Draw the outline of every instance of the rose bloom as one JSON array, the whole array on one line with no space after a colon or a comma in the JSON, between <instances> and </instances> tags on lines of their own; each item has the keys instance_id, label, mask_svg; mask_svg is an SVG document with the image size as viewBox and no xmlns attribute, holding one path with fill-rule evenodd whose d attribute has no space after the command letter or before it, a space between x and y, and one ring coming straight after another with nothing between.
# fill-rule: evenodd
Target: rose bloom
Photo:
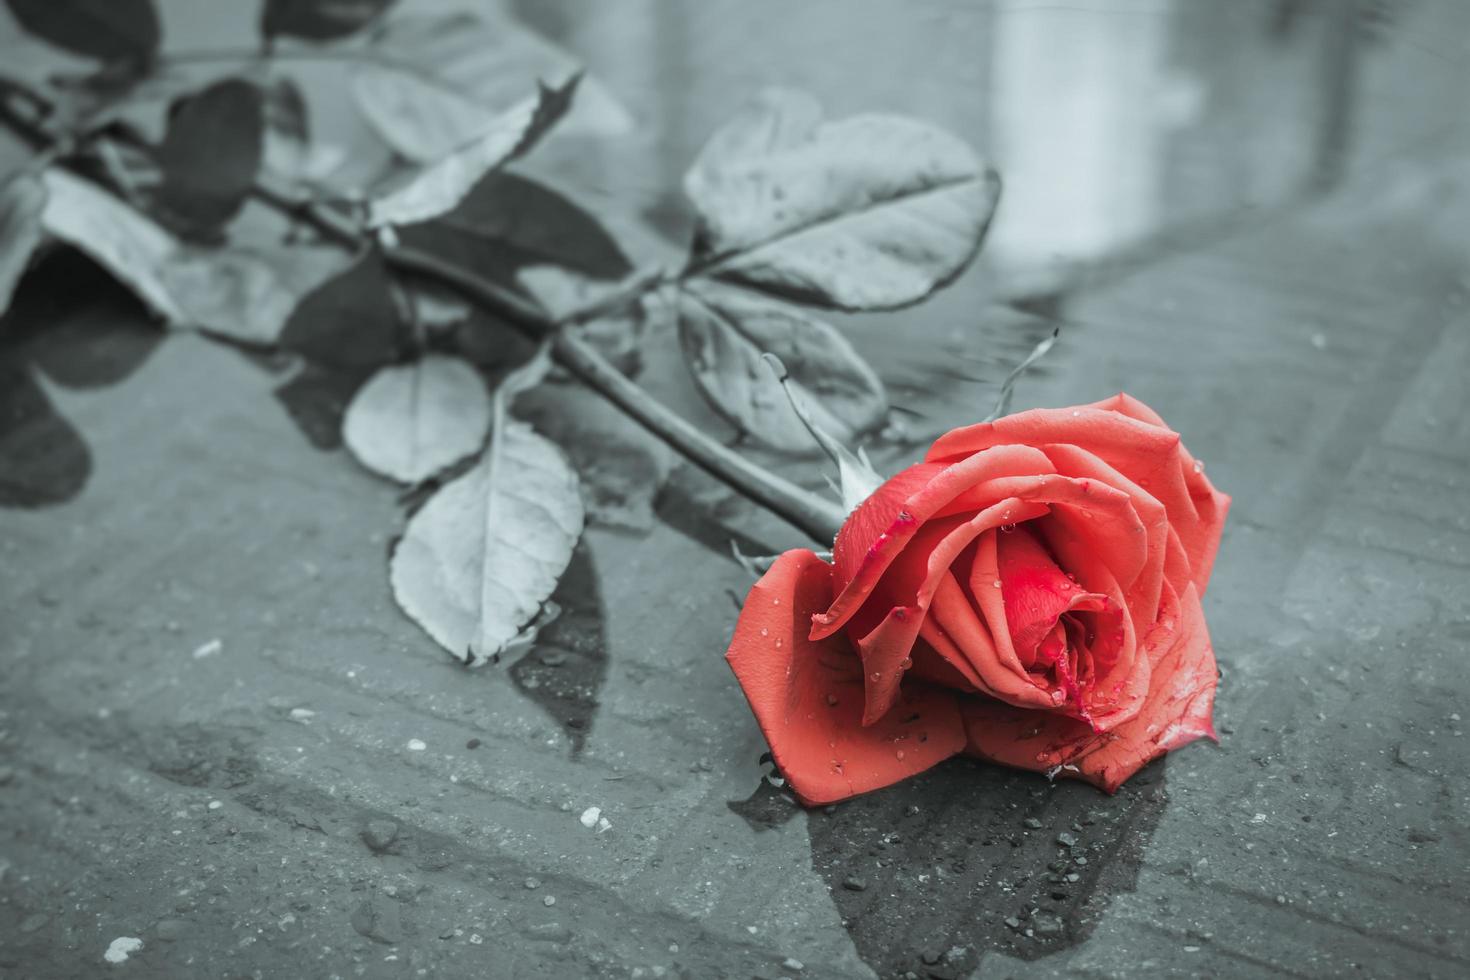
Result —
<instances>
[{"instance_id":1,"label":"rose bloom","mask_svg":"<svg viewBox=\"0 0 1470 980\"><path fill-rule=\"evenodd\" d=\"M1201 607L1230 500L1216 489L1157 413L1122 393L1101 403L1065 409L1034 410L948 432L934 443L923 461L891 477L853 511L836 537L831 564L806 549L783 553L747 596L727 657L783 774L803 804L819 805L885 787L958 754L1087 781L1111 792L1149 761L1200 737L1215 738L1211 718L1217 670Z\"/></svg>"}]
</instances>

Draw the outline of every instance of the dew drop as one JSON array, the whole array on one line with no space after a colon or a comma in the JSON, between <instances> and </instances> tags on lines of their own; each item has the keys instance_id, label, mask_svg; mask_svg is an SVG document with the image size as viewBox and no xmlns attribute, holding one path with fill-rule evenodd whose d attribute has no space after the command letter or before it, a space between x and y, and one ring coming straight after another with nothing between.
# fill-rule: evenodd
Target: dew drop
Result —
<instances>
[{"instance_id":1,"label":"dew drop","mask_svg":"<svg viewBox=\"0 0 1470 980\"><path fill-rule=\"evenodd\" d=\"M902 750L897 750L895 754L897 760L902 760L905 758L905 752Z\"/></svg>"},{"instance_id":2,"label":"dew drop","mask_svg":"<svg viewBox=\"0 0 1470 980\"><path fill-rule=\"evenodd\" d=\"M874 683L880 681L882 676L880 672L876 672L871 673L870 678Z\"/></svg>"},{"instance_id":3,"label":"dew drop","mask_svg":"<svg viewBox=\"0 0 1470 980\"><path fill-rule=\"evenodd\" d=\"M775 641L775 648L780 649L784 646L783 639L778 637Z\"/></svg>"},{"instance_id":4,"label":"dew drop","mask_svg":"<svg viewBox=\"0 0 1470 980\"><path fill-rule=\"evenodd\" d=\"M826 694L826 703L830 706L836 706L839 702L836 696L831 694Z\"/></svg>"},{"instance_id":5,"label":"dew drop","mask_svg":"<svg viewBox=\"0 0 1470 980\"><path fill-rule=\"evenodd\" d=\"M992 584L994 588L998 589L1002 588L1002 581L999 579L995 579Z\"/></svg>"},{"instance_id":6,"label":"dew drop","mask_svg":"<svg viewBox=\"0 0 1470 980\"><path fill-rule=\"evenodd\" d=\"M1037 762L1043 762L1047 760L1048 756L1047 752L1038 752L1035 757Z\"/></svg>"},{"instance_id":7,"label":"dew drop","mask_svg":"<svg viewBox=\"0 0 1470 980\"><path fill-rule=\"evenodd\" d=\"M1000 530L1005 533L1010 533L1014 531L1017 526L1013 523L1008 523L1000 526Z\"/></svg>"},{"instance_id":8,"label":"dew drop","mask_svg":"<svg viewBox=\"0 0 1470 980\"><path fill-rule=\"evenodd\" d=\"M766 628L760 628L760 636L768 636L770 631Z\"/></svg>"},{"instance_id":9,"label":"dew drop","mask_svg":"<svg viewBox=\"0 0 1470 980\"><path fill-rule=\"evenodd\" d=\"M1200 460L1196 460L1193 464L1193 471L1197 474L1203 473L1205 466L1204 462Z\"/></svg>"},{"instance_id":10,"label":"dew drop","mask_svg":"<svg viewBox=\"0 0 1470 980\"><path fill-rule=\"evenodd\" d=\"M1071 413L1072 417L1081 417L1081 412L1077 410L1073 410Z\"/></svg>"},{"instance_id":11,"label":"dew drop","mask_svg":"<svg viewBox=\"0 0 1470 980\"><path fill-rule=\"evenodd\" d=\"M778 598L773 598L772 603L774 605L780 605L780 599Z\"/></svg>"},{"instance_id":12,"label":"dew drop","mask_svg":"<svg viewBox=\"0 0 1470 980\"><path fill-rule=\"evenodd\" d=\"M913 664L911 657L905 657L901 663L900 668L905 671L911 668Z\"/></svg>"}]
</instances>

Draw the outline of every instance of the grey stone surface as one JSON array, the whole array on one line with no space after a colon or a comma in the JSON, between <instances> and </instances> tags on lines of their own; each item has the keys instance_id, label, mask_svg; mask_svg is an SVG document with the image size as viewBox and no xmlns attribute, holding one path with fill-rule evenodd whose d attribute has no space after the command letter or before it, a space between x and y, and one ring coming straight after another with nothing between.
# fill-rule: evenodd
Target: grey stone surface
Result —
<instances>
[{"instance_id":1,"label":"grey stone surface","mask_svg":"<svg viewBox=\"0 0 1470 980\"><path fill-rule=\"evenodd\" d=\"M557 600L568 610L520 663L466 674L395 610L386 587L385 550L404 519L396 489L306 442L273 397L274 371L192 335L157 338L118 292L83 279L96 303L72 305L36 383L79 442L63 443L51 421L7 436L87 462L69 500L0 517L0 967L24 977L92 976L114 937L151 937L126 967L147 976L779 977L884 976L1463 976L1470 968L1465 720L1470 673L1470 255L1466 142L1412 117L1417 74L1372 64L1363 82L1382 103L1364 125L1369 146L1400 153L1357 168L1333 194L1237 222L1229 234L1094 280L1026 315L987 307L983 275L900 317L843 320L892 386L914 440L984 414L1006 365L1059 322L1065 341L1018 392L1018 407L1092 400L1124 388L1160 410L1236 501L1205 608L1224 675L1218 709L1221 745L1191 745L1107 799L1088 788L956 761L902 787L806 815L761 778L764 746L721 656L749 577L725 556L732 535L750 552L803 544L799 535L694 474L676 472L645 531L591 529ZM660 396L713 425L662 353L646 369ZM914 457L920 446L889 443L876 456L889 469ZM591 805L612 823L600 834L577 819ZM820 486L815 465L794 463L794 476ZM128 364L94 385L98 364Z\"/></svg>"}]
</instances>

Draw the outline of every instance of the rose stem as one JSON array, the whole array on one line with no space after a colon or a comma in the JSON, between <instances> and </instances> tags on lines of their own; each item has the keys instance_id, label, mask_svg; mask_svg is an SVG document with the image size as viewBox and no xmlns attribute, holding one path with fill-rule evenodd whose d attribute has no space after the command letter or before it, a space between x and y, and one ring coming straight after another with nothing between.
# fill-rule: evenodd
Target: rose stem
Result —
<instances>
[{"instance_id":1,"label":"rose stem","mask_svg":"<svg viewBox=\"0 0 1470 980\"><path fill-rule=\"evenodd\" d=\"M398 269L439 281L500 316L534 340L551 334L552 357L574 376L607 399L681 455L754 502L771 511L824 545L829 547L845 516L840 506L749 461L670 410L609 363L595 348L562 327L586 320L586 311L575 311L562 322L553 318L537 305L464 267L424 251L396 244L384 248L386 262ZM354 251L366 246L368 239L355 223L338 209L325 204L301 201L262 180L251 190L253 197L284 214L301 218L338 245ZM33 122L18 117L8 103L0 99L0 118L21 136L43 148L52 138ZM23 90L34 106L47 106L44 96ZM650 276L642 281L651 288L659 279ZM595 304L598 311L605 311L605 299ZM6 86L20 89L11 79Z\"/></svg>"}]
</instances>

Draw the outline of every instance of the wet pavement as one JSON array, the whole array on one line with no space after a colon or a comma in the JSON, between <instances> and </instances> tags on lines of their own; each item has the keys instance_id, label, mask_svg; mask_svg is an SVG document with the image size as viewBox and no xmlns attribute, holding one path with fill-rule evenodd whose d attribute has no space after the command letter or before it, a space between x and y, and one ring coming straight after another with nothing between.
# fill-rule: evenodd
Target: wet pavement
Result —
<instances>
[{"instance_id":1,"label":"wet pavement","mask_svg":"<svg viewBox=\"0 0 1470 980\"><path fill-rule=\"evenodd\" d=\"M1091 401L1124 388L1159 410L1235 501L1205 607L1222 671L1217 746L1195 744L1146 769L1115 796L956 759L913 781L831 808L802 812L767 779L763 742L721 657L750 576L728 556L731 538L749 554L802 544L799 534L684 467L657 486L629 470L630 458L661 474L664 454L615 416L578 430L587 403L565 388L534 406L539 424L581 433L577 464L603 504L555 598L564 613L519 661L466 673L396 611L386 587L386 551L405 513L397 491L311 439L276 398L284 367L186 334L159 338L127 295L77 259L57 255L30 280L0 332L0 967L2 975L647 977L1462 976L1470 969L1465 721L1470 653L1470 123L1438 96L1469 78L1454 6L1374 4L1387 12L1352 60L1350 112L1314 87L1301 97L1320 124L1248 129L1265 102L1239 107L1255 169L1174 147L1149 213L1133 222L1097 211L1097 229L1040 261L1020 228L998 231L994 260L915 312L844 320L905 411L873 455L887 469L914 458L929 435L983 414L1007 365L1058 324L1064 341L1017 391L1017 407ZM1246 5L1298 50L1277 67L1331 79L1332 28L1306 3ZM1109 44L1155 46L1158 65L1177 64L1187 31L1145 4ZM656 337L643 376L667 402L704 412ZM993 305L995 283L1024 283L1025 311ZM703 138L663 107L662 141ZM103 953L127 936L143 945L112 967ZM1194 98L1185 84L1166 100L1180 120ZM818 487L815 463L791 471ZM1197 209L1173 210L1194 185Z\"/></svg>"}]
</instances>

